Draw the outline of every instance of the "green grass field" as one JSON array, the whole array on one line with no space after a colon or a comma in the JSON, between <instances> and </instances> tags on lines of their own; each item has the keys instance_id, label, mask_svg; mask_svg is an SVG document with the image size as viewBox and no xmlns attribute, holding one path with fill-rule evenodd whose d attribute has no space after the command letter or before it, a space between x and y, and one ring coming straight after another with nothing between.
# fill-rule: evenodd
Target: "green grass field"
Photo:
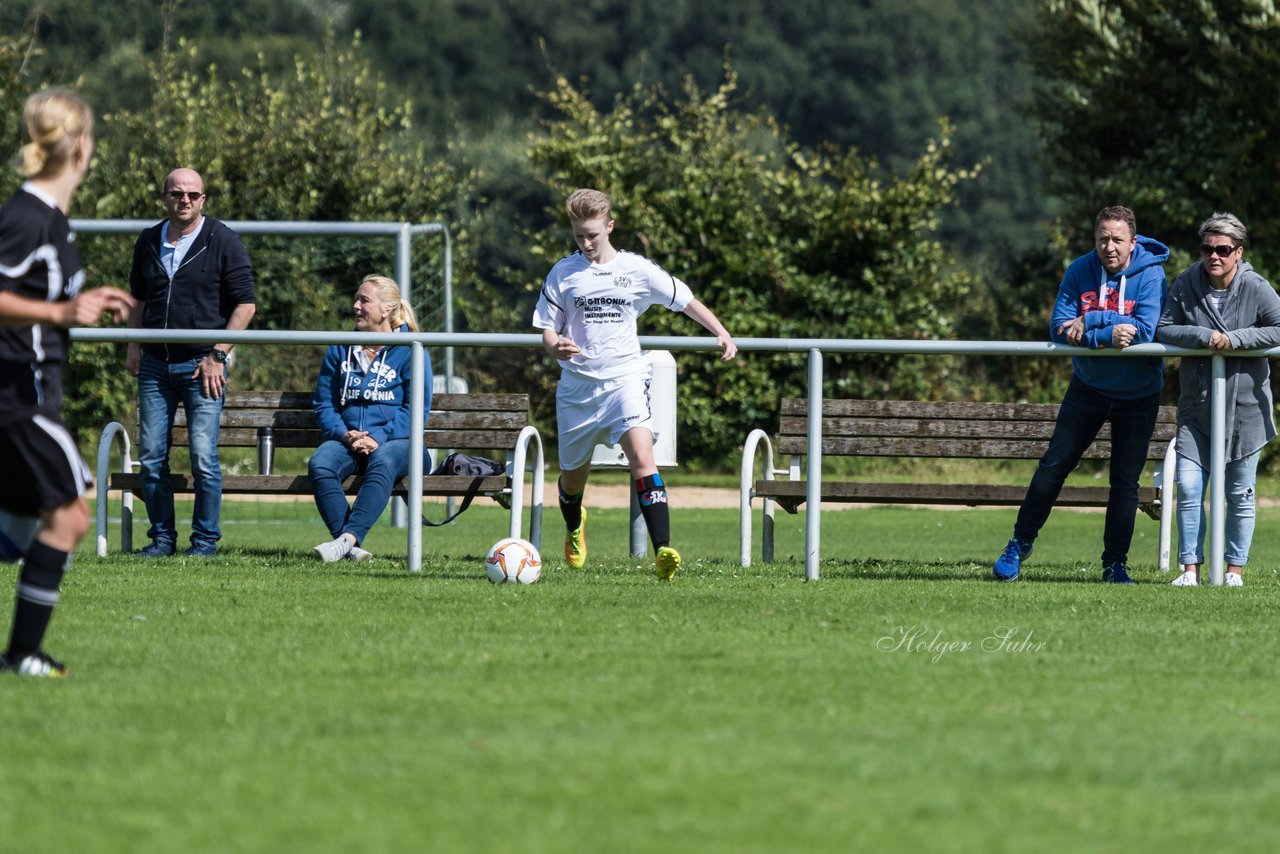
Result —
<instances>
[{"instance_id":1,"label":"green grass field","mask_svg":"<svg viewBox=\"0 0 1280 854\"><path fill-rule=\"evenodd\" d=\"M309 505L228 504L223 555L208 561L77 557L47 644L76 671L69 682L0 679L6 724L0 731L0 851L1001 851L1274 850L1280 749L1277 614L1280 515L1263 510L1245 588L1174 589L1154 567L1156 524L1140 517L1134 555L1136 587L1098 584L1101 515L1060 511L1052 517L1019 584L988 582L989 564L1008 537L1014 511L852 510L825 514L823 581L802 580L803 516L779 516L779 564L737 567L737 511L676 509L673 522L686 563L674 584L658 584L648 562L628 558L626 511L592 512L590 570L574 574L558 566L559 518L548 512L547 571L537 587L495 587L484 581L479 556L504 530L502 510L477 504L454 527L426 533L427 569L417 577L403 571L404 533L380 525L367 544L383 558L359 565L319 565L308 552L325 534ZM5 565L3 589L11 590L16 571Z\"/></svg>"}]
</instances>

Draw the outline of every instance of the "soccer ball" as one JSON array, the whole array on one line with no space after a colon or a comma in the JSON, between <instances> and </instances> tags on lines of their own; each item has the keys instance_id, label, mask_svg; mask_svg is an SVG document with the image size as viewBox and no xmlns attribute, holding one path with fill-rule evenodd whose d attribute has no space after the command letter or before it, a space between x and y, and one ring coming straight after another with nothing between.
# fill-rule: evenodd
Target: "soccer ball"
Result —
<instances>
[{"instance_id":1,"label":"soccer ball","mask_svg":"<svg viewBox=\"0 0 1280 854\"><path fill-rule=\"evenodd\" d=\"M516 538L506 538L495 543L485 557L485 572L491 583L534 584L540 579L542 564L538 550L528 541Z\"/></svg>"},{"instance_id":2,"label":"soccer ball","mask_svg":"<svg viewBox=\"0 0 1280 854\"><path fill-rule=\"evenodd\" d=\"M38 517L24 516L15 514L0 508L0 562L15 562L22 558L33 540L40 521Z\"/></svg>"}]
</instances>

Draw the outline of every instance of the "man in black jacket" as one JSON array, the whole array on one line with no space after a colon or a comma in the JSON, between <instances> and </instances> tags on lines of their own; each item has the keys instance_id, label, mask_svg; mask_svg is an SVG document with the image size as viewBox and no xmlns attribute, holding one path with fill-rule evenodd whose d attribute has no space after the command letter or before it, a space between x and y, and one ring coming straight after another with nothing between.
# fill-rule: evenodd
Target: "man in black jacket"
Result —
<instances>
[{"instance_id":1,"label":"man in black jacket","mask_svg":"<svg viewBox=\"0 0 1280 854\"><path fill-rule=\"evenodd\" d=\"M138 378L140 431L139 446L143 499L149 515L151 544L138 553L149 558L173 555L177 538L169 459L172 423L180 401L186 412L195 495L189 556L214 556L220 536L221 470L217 444L231 344L189 344L183 343L129 344L126 368ZM252 267L239 236L222 222L202 214L206 196L201 175L183 167L167 175L162 196L168 219L142 232L135 246L130 281L132 294L137 304L130 325L148 329L197 330L245 330L256 311Z\"/></svg>"}]
</instances>

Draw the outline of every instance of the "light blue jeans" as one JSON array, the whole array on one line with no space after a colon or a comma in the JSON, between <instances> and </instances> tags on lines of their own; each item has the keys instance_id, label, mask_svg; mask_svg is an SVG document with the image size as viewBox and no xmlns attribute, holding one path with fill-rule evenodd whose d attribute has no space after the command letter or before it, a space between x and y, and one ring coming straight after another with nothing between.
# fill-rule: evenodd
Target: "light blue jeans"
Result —
<instances>
[{"instance_id":1,"label":"light blue jeans","mask_svg":"<svg viewBox=\"0 0 1280 854\"><path fill-rule=\"evenodd\" d=\"M345 532L353 535L356 545L361 544L386 507L395 483L408 474L411 443L408 438L388 440L367 456L354 453L338 440L323 441L308 462L308 472L317 508L334 539ZM353 474L361 474L362 480L353 505L348 505L342 482ZM423 448L424 474L431 471L430 452Z\"/></svg>"},{"instance_id":2,"label":"light blue jeans","mask_svg":"<svg viewBox=\"0 0 1280 854\"><path fill-rule=\"evenodd\" d=\"M1225 477L1226 508L1225 527L1225 563L1229 566L1244 566L1248 561L1250 547L1255 525L1255 493L1256 471L1260 455L1259 450L1248 456L1226 464ZM1203 565L1205 561L1206 512L1204 504L1204 495L1210 472L1192 459L1178 455L1176 474L1178 491L1179 565Z\"/></svg>"},{"instance_id":3,"label":"light blue jeans","mask_svg":"<svg viewBox=\"0 0 1280 854\"><path fill-rule=\"evenodd\" d=\"M143 498L151 525L147 535L155 542L176 547L177 535L169 458L172 441L172 427L179 402L183 405L187 420L195 499L191 533L191 545L215 547L220 537L220 509L222 490L222 475L218 453L220 419L224 398L209 398L204 395L201 380L192 378L199 360L171 363L143 354L138 379L140 433L139 454Z\"/></svg>"}]
</instances>

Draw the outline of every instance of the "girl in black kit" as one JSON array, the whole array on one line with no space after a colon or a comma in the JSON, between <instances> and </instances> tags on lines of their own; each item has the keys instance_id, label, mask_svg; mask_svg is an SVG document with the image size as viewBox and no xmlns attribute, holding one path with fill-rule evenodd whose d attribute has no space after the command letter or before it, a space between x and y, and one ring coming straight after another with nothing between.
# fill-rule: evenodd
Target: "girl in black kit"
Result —
<instances>
[{"instance_id":1,"label":"girl in black kit","mask_svg":"<svg viewBox=\"0 0 1280 854\"><path fill-rule=\"evenodd\" d=\"M29 141L21 150L19 170L28 180L0 210L0 472L0 559L22 561L17 584L16 607L8 648L0 657L0 669L36 677L66 677L67 669L40 648L59 593L60 584L72 553L88 529L89 511L82 494L93 481L60 415L62 396L61 377L67 354L67 327L96 323L105 311L122 323L134 301L125 291L107 287L82 292L84 277L67 216L73 194L86 173L93 150L93 117L89 106L73 92L52 89L29 97L24 108L24 128Z\"/></svg>"}]
</instances>

